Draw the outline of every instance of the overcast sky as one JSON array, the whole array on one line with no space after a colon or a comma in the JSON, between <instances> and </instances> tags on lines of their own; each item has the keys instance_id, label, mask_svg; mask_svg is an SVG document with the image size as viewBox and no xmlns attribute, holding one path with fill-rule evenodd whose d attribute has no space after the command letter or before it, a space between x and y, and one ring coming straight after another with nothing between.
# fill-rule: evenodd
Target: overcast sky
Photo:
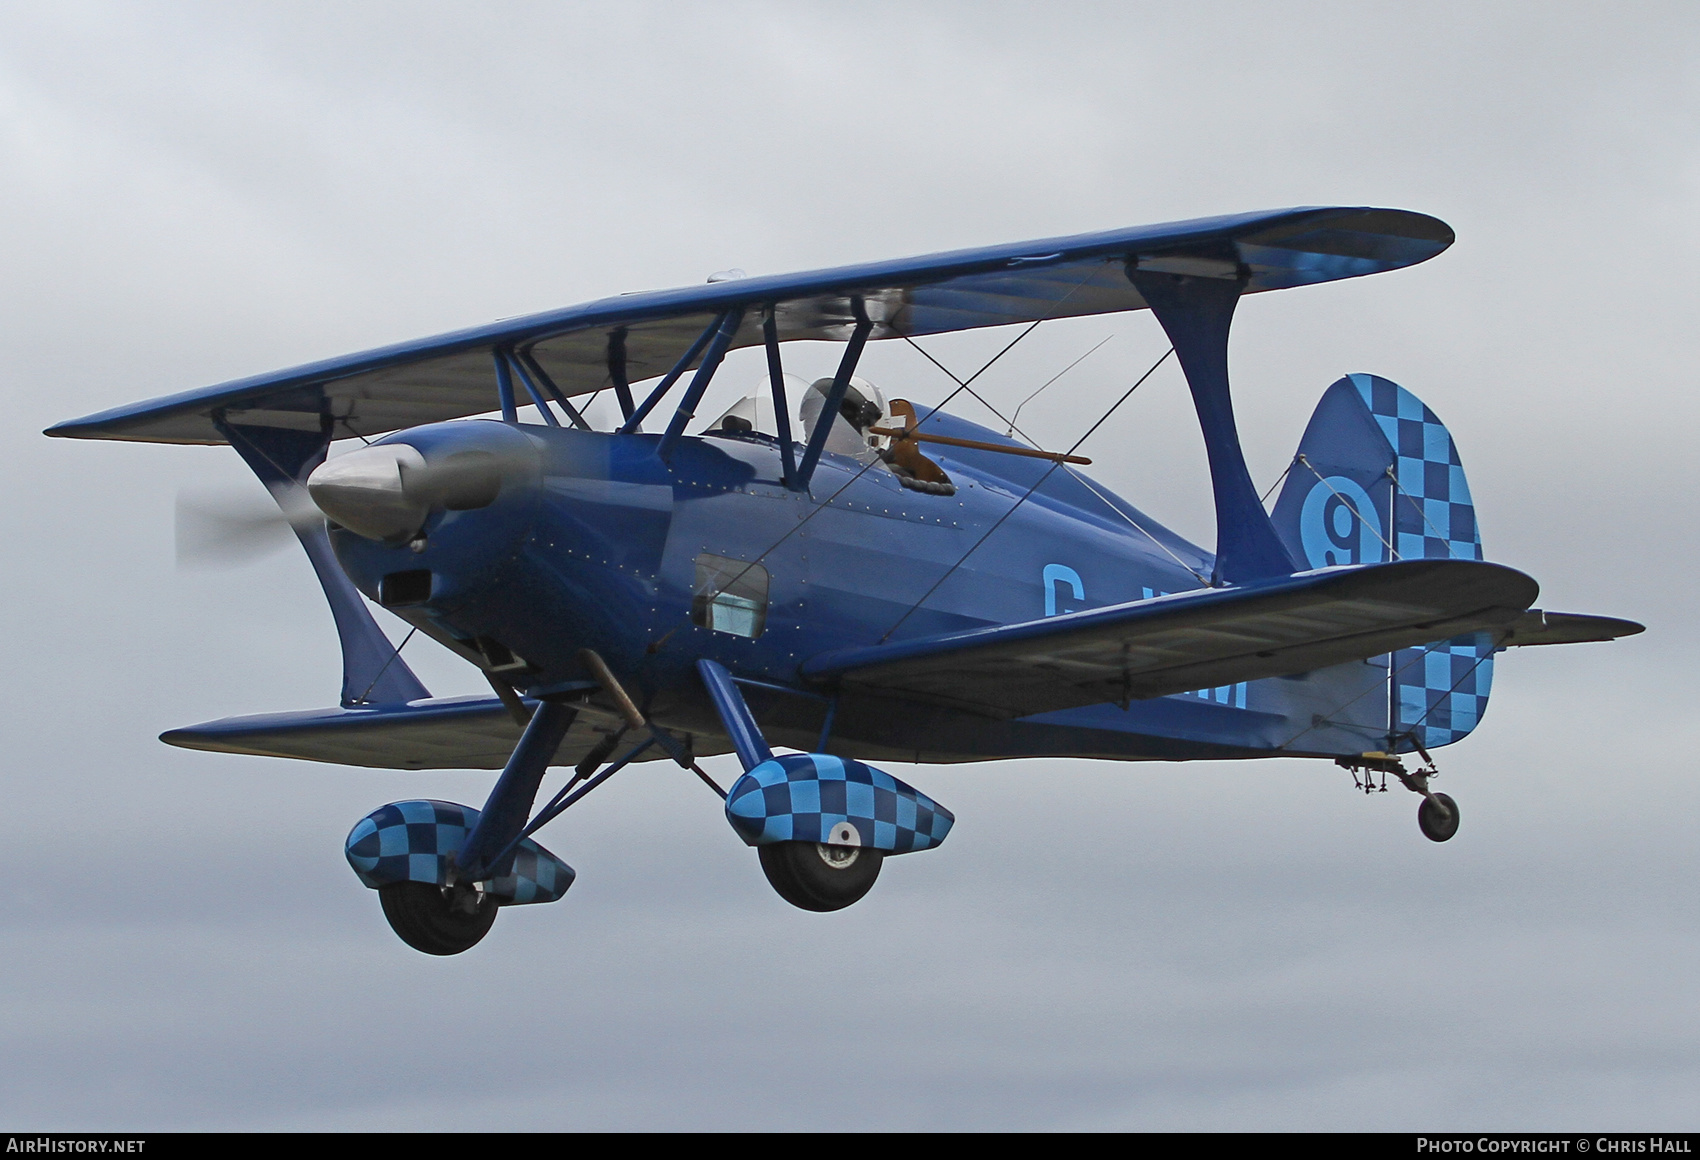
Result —
<instances>
[{"instance_id":1,"label":"overcast sky","mask_svg":"<svg viewBox=\"0 0 1700 1160\"><path fill-rule=\"evenodd\" d=\"M1697 260L1700 256L1700 16L1692 4L783 4L55 3L0 5L0 363L8 636L0 871L0 1127L49 1128L1219 1128L1700 1128L1700 804L1693 709ZM1323 761L1125 765L1074 760L892 769L956 811L944 849L892 862L869 898L839 915L804 914L780 902L696 780L658 764L631 769L542 835L581 875L564 902L509 911L470 954L428 959L396 941L340 853L350 825L381 802L424 795L481 803L489 773L393 773L171 750L157 733L211 717L334 704L340 675L331 621L299 551L226 572L177 572L172 561L172 497L184 486L256 487L229 449L48 441L38 431L59 419L285 365L629 290L692 283L728 266L767 273L1220 213L1335 202L1420 209L1457 229L1454 249L1415 270L1246 300L1231 351L1249 463L1260 485L1280 474L1321 391L1343 372L1380 372L1419 394L1451 427L1470 475L1488 556L1535 575L1546 607L1645 620L1642 638L1504 656L1483 727L1438 757L1464 824L1445 846L1419 836L1412 794L1354 795L1348 775ZM1167 346L1147 314L1048 323L983 380L1004 408L1109 335L1022 420L1044 442L1067 445ZM1182 532L1209 542L1208 479L1182 379L1163 371L1092 440L1093 475ZM938 400L945 380L912 353L885 344L863 364L888 394ZM479 691L478 674L451 656L408 650L434 693ZM1008 340L993 331L934 340L929 349L962 374ZM735 394L758 366L731 359L715 389ZM827 374L837 355L821 346L795 369Z\"/></svg>"}]
</instances>

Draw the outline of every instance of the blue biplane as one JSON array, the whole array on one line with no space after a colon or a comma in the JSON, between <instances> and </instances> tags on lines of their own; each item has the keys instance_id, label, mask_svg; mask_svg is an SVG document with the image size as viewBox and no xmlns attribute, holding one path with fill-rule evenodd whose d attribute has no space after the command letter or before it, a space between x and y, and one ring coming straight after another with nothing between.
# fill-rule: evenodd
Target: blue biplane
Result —
<instances>
[{"instance_id":1,"label":"blue biplane","mask_svg":"<svg viewBox=\"0 0 1700 1160\"><path fill-rule=\"evenodd\" d=\"M354 825L345 855L404 942L429 954L458 954L483 938L500 907L560 899L575 873L531 835L632 761L673 760L722 794L726 817L784 899L807 910L834 911L864 896L887 857L938 846L955 820L947 808L867 761L948 762L1052 756L1137 760L1321 757L1418 792L1421 832L1443 842L1458 829L1457 803L1430 788L1431 751L1471 732L1488 700L1494 653L1508 646L1605 640L1642 630L1627 620L1539 611L1532 578L1484 559L1469 488L1448 430L1413 394L1376 375L1349 374L1322 395L1271 514L1254 491L1235 430L1227 369L1228 330L1240 296L1408 267L1448 248L1453 231L1425 214L1373 208L1301 208L1169 224L624 296L223 384L58 424L49 436L232 445L286 510L329 599L343 650L339 707L226 719L164 733L174 746L387 768L500 768L483 808L422 799L384 805ZM866 342L1140 309L1154 311L1187 378L1205 439L1218 528L1214 552L1185 541L1075 469L1083 461L885 394L855 374ZM362 596L481 668L494 695L433 699L378 627ZM728 350L764 346L769 382L704 427L695 414ZM836 375L808 384L784 373L785 342L842 342ZM697 759L731 750L745 772L722 791ZM596 430L581 405L601 391L618 402L621 420ZM562 791L533 808L550 766L574 769ZM328 458L333 441L365 443Z\"/></svg>"}]
</instances>

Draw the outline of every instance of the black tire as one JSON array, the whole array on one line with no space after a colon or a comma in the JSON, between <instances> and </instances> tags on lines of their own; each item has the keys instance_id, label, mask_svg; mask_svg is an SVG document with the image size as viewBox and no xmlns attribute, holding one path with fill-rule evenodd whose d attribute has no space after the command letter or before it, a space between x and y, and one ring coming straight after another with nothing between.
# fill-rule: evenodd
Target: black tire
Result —
<instances>
[{"instance_id":1,"label":"black tire","mask_svg":"<svg viewBox=\"0 0 1700 1160\"><path fill-rule=\"evenodd\" d=\"M758 852L762 868L771 885L784 900L802 909L817 912L831 912L848 907L866 895L878 878L884 855L883 851L799 841L786 841L759 846Z\"/></svg>"},{"instance_id":2,"label":"black tire","mask_svg":"<svg viewBox=\"0 0 1700 1160\"><path fill-rule=\"evenodd\" d=\"M430 883L405 881L381 887L378 892L385 917L397 935L409 946L424 953L442 956L462 953L478 943L490 931L499 906L493 897L479 893L474 895L476 909L469 911L453 904L451 892Z\"/></svg>"},{"instance_id":3,"label":"black tire","mask_svg":"<svg viewBox=\"0 0 1700 1160\"><path fill-rule=\"evenodd\" d=\"M1432 796L1445 807L1449 816L1443 816L1429 797L1425 797L1420 803L1418 813L1418 825L1425 837L1434 842L1443 842L1453 838L1459 827L1459 810L1454 800L1444 793L1436 793Z\"/></svg>"}]
</instances>

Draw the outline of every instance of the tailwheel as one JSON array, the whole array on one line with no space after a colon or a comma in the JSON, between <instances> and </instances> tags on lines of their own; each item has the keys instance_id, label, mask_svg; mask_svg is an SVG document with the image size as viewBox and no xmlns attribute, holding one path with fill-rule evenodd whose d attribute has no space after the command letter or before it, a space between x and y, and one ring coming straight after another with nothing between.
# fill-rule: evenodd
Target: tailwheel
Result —
<instances>
[{"instance_id":1,"label":"tailwheel","mask_svg":"<svg viewBox=\"0 0 1700 1160\"><path fill-rule=\"evenodd\" d=\"M1425 837L1435 842L1446 842L1455 835L1459 826L1459 813L1457 805L1449 795L1436 792L1424 797L1418 808L1418 825Z\"/></svg>"},{"instance_id":2,"label":"tailwheel","mask_svg":"<svg viewBox=\"0 0 1700 1160\"><path fill-rule=\"evenodd\" d=\"M462 953L478 943L489 931L495 919L498 907L496 899L467 885L446 888L423 882L404 881L382 886L378 891L384 915L397 935L412 948L427 954L446 956Z\"/></svg>"},{"instance_id":3,"label":"tailwheel","mask_svg":"<svg viewBox=\"0 0 1700 1160\"><path fill-rule=\"evenodd\" d=\"M1376 788L1368 775L1360 784L1356 781L1358 771L1379 771L1383 776L1380 791L1385 792L1385 774L1392 773L1409 790L1422 796L1418 811L1418 825L1424 836L1437 843L1450 840L1457 832L1459 825L1459 810L1454 800L1447 794L1432 791L1429 780L1437 774L1433 758L1418 742L1415 747L1426 763L1423 767L1407 772L1396 755L1380 752L1366 753L1355 758L1337 759L1336 763L1352 771L1355 783L1366 792L1374 792Z\"/></svg>"},{"instance_id":4,"label":"tailwheel","mask_svg":"<svg viewBox=\"0 0 1700 1160\"><path fill-rule=\"evenodd\" d=\"M800 841L783 841L757 847L761 866L771 885L784 900L802 909L818 912L829 912L847 907L859 900L870 890L879 874L884 855L882 851L850 846Z\"/></svg>"}]
</instances>

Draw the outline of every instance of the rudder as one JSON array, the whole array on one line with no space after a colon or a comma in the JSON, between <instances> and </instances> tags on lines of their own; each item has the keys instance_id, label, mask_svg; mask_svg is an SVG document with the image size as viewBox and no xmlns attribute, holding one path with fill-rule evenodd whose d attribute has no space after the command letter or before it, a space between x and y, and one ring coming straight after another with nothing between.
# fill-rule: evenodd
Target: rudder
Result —
<instances>
[{"instance_id":1,"label":"rudder","mask_svg":"<svg viewBox=\"0 0 1700 1160\"><path fill-rule=\"evenodd\" d=\"M1389 379L1354 373L1335 382L1322 397L1303 436L1272 517L1278 534L1296 561L1309 568L1426 558L1483 559L1480 536L1465 474L1450 434L1435 414L1416 397ZM1395 752L1438 747L1461 739L1478 724L1490 692L1495 641L1481 632L1391 655L1388 706L1388 748Z\"/></svg>"}]
</instances>

